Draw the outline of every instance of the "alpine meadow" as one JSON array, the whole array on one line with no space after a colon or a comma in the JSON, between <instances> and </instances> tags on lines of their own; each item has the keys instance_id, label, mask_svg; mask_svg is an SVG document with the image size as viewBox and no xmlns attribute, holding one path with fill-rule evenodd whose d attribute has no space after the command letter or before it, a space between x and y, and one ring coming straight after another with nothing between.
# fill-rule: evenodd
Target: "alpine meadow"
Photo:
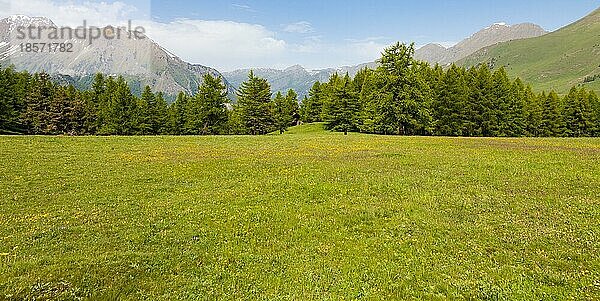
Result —
<instances>
[{"instance_id":1,"label":"alpine meadow","mask_svg":"<svg viewBox=\"0 0 600 301\"><path fill-rule=\"evenodd\" d=\"M273 1L224 2L106 1L9 0L0 10L0 300L600 300L600 85L600 9L594 1L559 3L506 1L451 5L434 1L401 4L381 0L370 4L343 0L278 3ZM73 32L75 37L52 37L56 32Z\"/></svg>"}]
</instances>

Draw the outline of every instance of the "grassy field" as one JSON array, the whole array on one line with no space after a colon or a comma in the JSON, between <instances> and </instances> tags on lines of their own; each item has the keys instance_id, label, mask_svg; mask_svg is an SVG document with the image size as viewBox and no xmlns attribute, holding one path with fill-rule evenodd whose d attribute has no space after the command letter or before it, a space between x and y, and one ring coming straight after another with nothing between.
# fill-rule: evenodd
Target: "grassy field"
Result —
<instances>
[{"instance_id":1,"label":"grassy field","mask_svg":"<svg viewBox=\"0 0 600 301\"><path fill-rule=\"evenodd\" d=\"M600 300L600 139L486 139L372 136L355 134L347 136L322 131L317 124L294 129L283 136L235 137L0 137L0 299L39 299L174 300L242 300L246 299L289 300L475 299L480 300Z\"/></svg>"}]
</instances>

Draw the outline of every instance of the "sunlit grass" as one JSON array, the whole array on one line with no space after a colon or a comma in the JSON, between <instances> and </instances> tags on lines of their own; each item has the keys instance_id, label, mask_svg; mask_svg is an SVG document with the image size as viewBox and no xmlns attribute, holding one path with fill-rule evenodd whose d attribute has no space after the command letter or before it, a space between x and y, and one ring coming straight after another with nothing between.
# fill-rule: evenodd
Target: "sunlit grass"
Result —
<instances>
[{"instance_id":1,"label":"sunlit grass","mask_svg":"<svg viewBox=\"0 0 600 301\"><path fill-rule=\"evenodd\" d=\"M0 137L0 298L17 299L37 297L72 299L82 296L97 299L351 299L565 299L600 299L600 139L494 139L395 137L329 133L320 130L320 124L291 129L287 134L257 137Z\"/></svg>"}]
</instances>

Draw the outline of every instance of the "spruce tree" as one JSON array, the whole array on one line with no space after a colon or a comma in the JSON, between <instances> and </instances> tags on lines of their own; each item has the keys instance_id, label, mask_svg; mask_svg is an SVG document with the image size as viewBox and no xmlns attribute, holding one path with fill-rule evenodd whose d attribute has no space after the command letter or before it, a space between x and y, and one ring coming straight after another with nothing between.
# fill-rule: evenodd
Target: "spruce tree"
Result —
<instances>
[{"instance_id":1,"label":"spruce tree","mask_svg":"<svg viewBox=\"0 0 600 301\"><path fill-rule=\"evenodd\" d=\"M223 83L221 78L206 74L203 79L203 82L199 89L198 93L188 101L188 110L185 127L188 133L203 135L214 135L222 132L227 121L227 114L226 103L228 103L226 86Z\"/></svg>"},{"instance_id":2,"label":"spruce tree","mask_svg":"<svg viewBox=\"0 0 600 301\"><path fill-rule=\"evenodd\" d=\"M251 71L246 82L242 83L237 94L238 98L237 108L239 111L242 123L248 134L255 135L261 135L266 134L274 130L274 121L271 98L271 88L269 83L264 79L256 77L252 71Z\"/></svg>"}]
</instances>

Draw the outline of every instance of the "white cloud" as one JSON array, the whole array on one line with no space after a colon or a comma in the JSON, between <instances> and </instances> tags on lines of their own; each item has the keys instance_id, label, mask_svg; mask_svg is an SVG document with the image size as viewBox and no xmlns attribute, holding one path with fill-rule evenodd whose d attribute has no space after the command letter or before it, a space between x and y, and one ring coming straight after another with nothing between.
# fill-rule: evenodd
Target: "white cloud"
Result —
<instances>
[{"instance_id":1,"label":"white cloud","mask_svg":"<svg viewBox=\"0 0 600 301\"><path fill-rule=\"evenodd\" d=\"M140 25L145 27L147 35L166 49L188 62L212 67L225 71L241 68L260 67L281 68L297 64L301 64L310 69L324 68L358 64L376 59L388 42L385 37L376 37L336 42L328 41L326 37L308 34L315 31L311 24L305 21L285 25L280 30L304 35L300 40L288 41L279 38L276 32L261 25L220 20L211 21L192 19L182 19L171 21L149 20L150 10L148 0L123 0L115 2L101 2L66 0L9 0L9 5L0 5L0 17L16 14L48 17L60 26L81 26L84 19L90 26L113 25L121 26L131 19L134 26ZM232 4L236 9L253 10L248 5ZM143 2L132 6L130 1ZM4 4L8 0L0 0L0 4Z\"/></svg>"},{"instance_id":2,"label":"white cloud","mask_svg":"<svg viewBox=\"0 0 600 301\"><path fill-rule=\"evenodd\" d=\"M283 30L286 32L291 33L296 33L305 34L309 33L314 32L314 28L313 28L311 23L305 21L302 21L298 22L286 25Z\"/></svg>"},{"instance_id":3,"label":"white cloud","mask_svg":"<svg viewBox=\"0 0 600 301\"><path fill-rule=\"evenodd\" d=\"M148 35L162 46L192 63L207 64L226 70L238 68L245 62L249 64L264 64L282 55L286 49L286 42L277 38L274 33L259 25L226 21L211 21L182 19L167 23L148 22L144 24Z\"/></svg>"},{"instance_id":4,"label":"white cloud","mask_svg":"<svg viewBox=\"0 0 600 301\"><path fill-rule=\"evenodd\" d=\"M118 1L110 3L104 2L82 2L78 3L71 1L27 0L10 0L8 6L3 5L0 9L0 15L5 16L16 14L22 14L30 16L37 16L50 18L56 24L60 26L81 26L84 20L90 25L98 26L109 25L121 25L131 19L139 19L148 18L150 10L149 3L145 6L139 4L135 6Z\"/></svg>"},{"instance_id":5,"label":"white cloud","mask_svg":"<svg viewBox=\"0 0 600 301\"><path fill-rule=\"evenodd\" d=\"M256 12L258 12L251 7L252 6L241 4L237 4L233 3L235 4L231 4L231 7L238 10L241 10L254 13Z\"/></svg>"}]
</instances>

